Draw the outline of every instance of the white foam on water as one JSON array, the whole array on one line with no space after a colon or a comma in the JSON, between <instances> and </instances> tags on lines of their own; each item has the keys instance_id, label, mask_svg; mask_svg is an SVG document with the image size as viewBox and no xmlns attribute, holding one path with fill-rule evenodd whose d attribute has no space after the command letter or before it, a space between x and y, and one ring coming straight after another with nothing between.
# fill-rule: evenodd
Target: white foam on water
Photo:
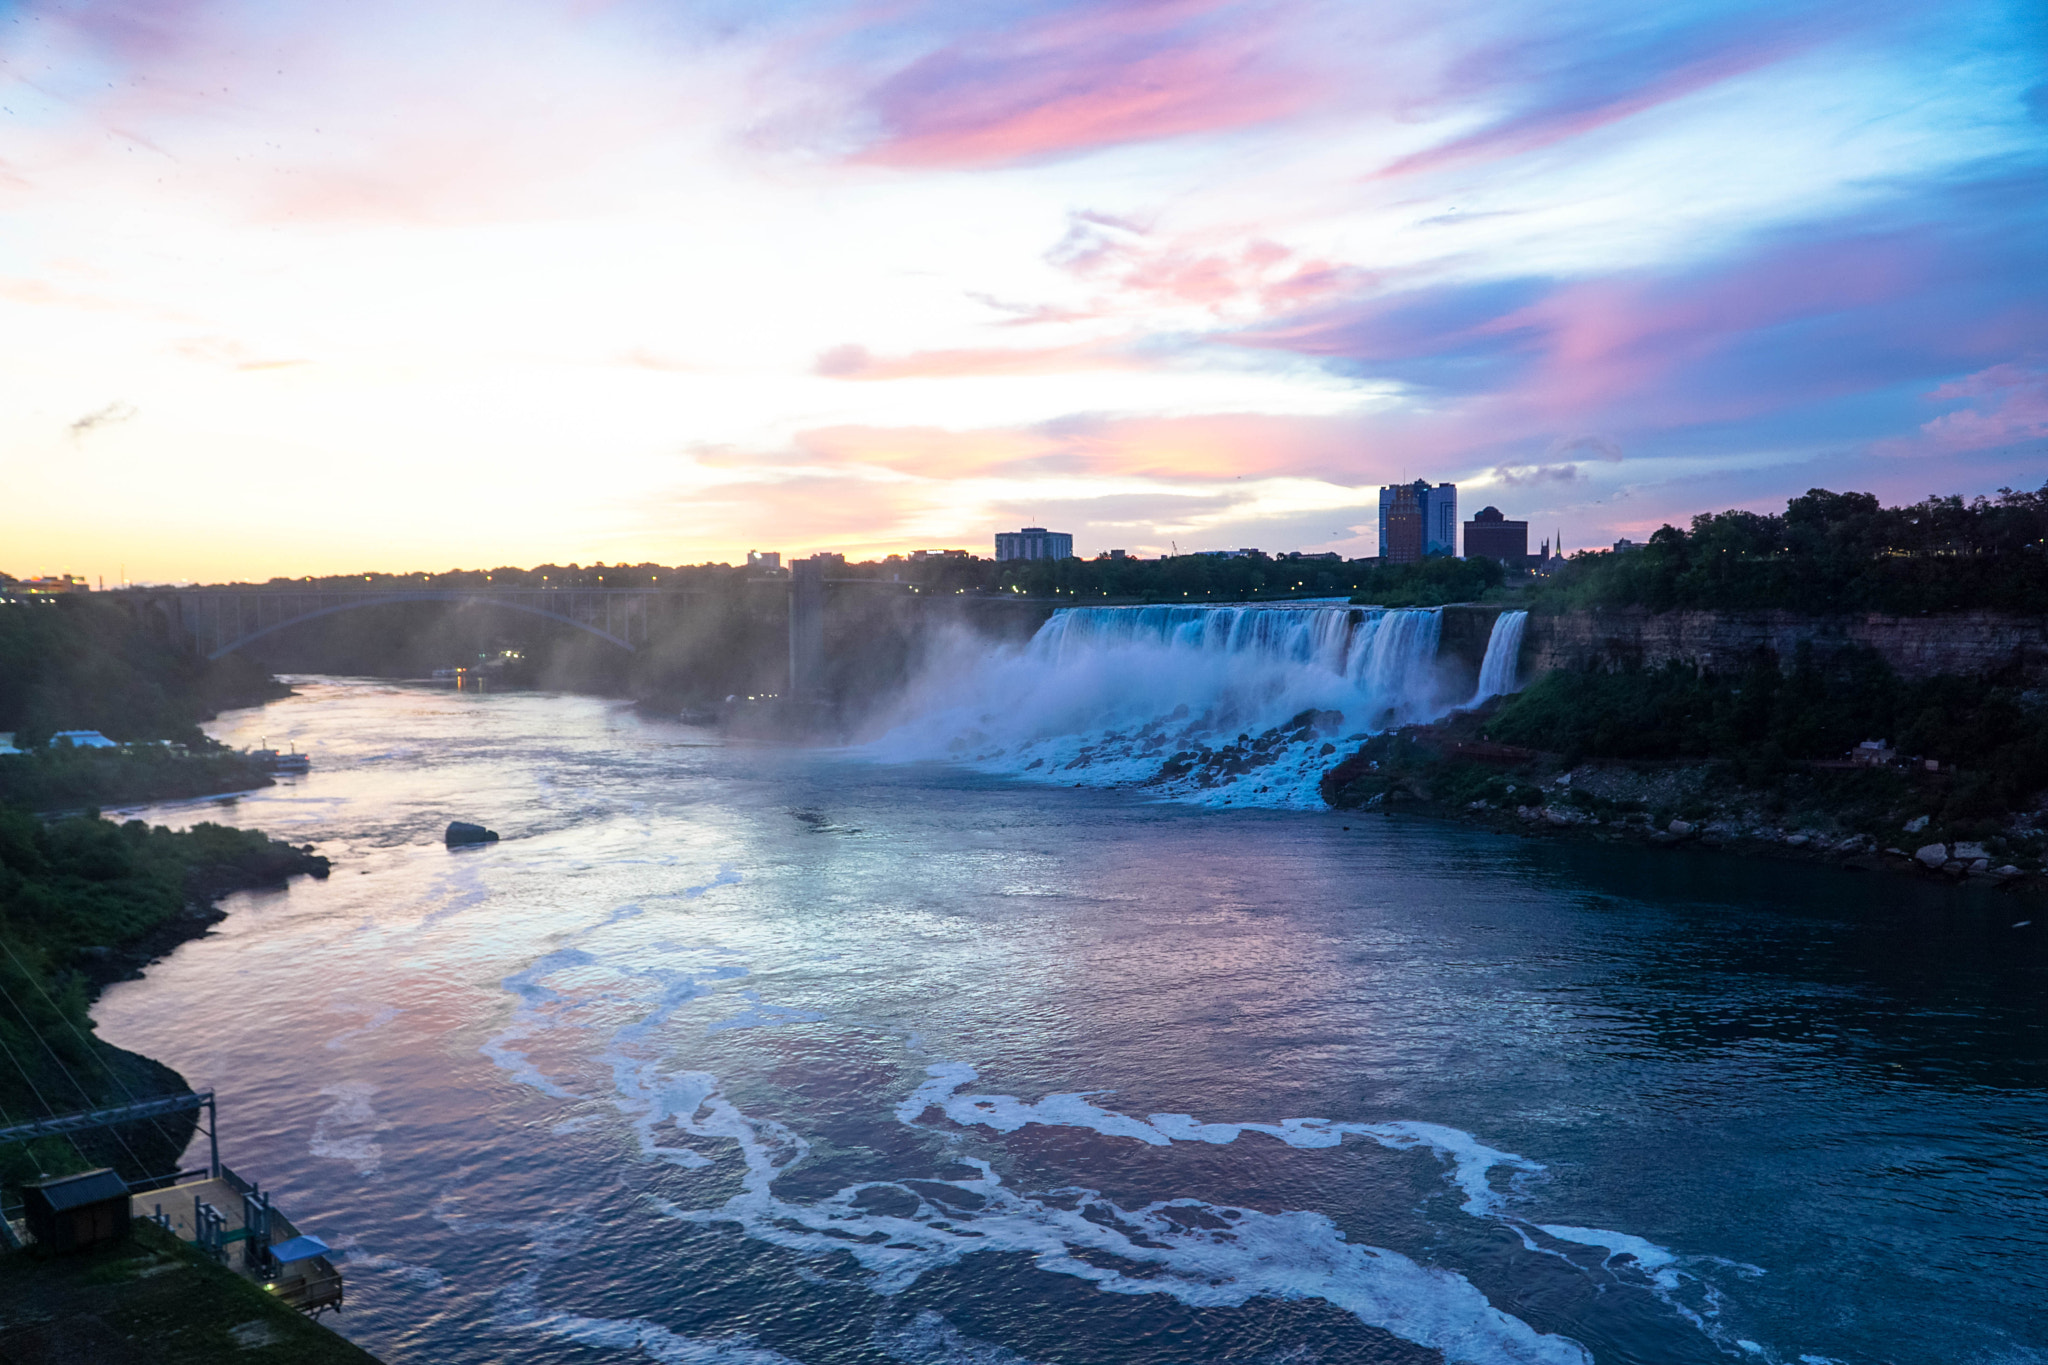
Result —
<instances>
[{"instance_id":1,"label":"white foam on water","mask_svg":"<svg viewBox=\"0 0 2048 1365\"><path fill-rule=\"evenodd\" d=\"M1559 1240L1600 1248L1609 1252L1602 1265L1610 1265L1617 1256L1629 1256L1659 1284L1668 1289L1679 1288L1679 1277L1671 1268L1678 1260L1675 1254L1642 1238L1612 1231L1550 1224L1537 1224L1541 1231Z\"/></svg>"},{"instance_id":2,"label":"white foam on water","mask_svg":"<svg viewBox=\"0 0 2048 1365\"><path fill-rule=\"evenodd\" d=\"M1107 1137L1126 1137L1161 1146L1184 1140L1227 1145L1248 1132L1264 1134L1296 1148L1338 1147L1345 1135L1362 1136L1390 1149L1426 1146L1452 1165L1452 1182L1466 1195L1461 1208L1477 1217L1499 1214L1503 1196L1491 1186L1491 1171L1498 1168L1534 1173L1545 1168L1527 1158L1490 1147L1460 1129L1412 1121L1377 1123L1335 1122L1320 1118L1289 1118L1279 1122L1203 1123L1186 1114L1153 1114L1142 1120L1098 1107L1084 1093L1054 1094L1031 1104L1006 1095L962 1095L957 1092L978 1077L972 1066L950 1062L926 1068L930 1078L896 1107L897 1119L910 1125L935 1106L957 1124L1011 1133L1029 1124L1085 1128Z\"/></svg>"},{"instance_id":3,"label":"white foam on water","mask_svg":"<svg viewBox=\"0 0 2048 1365\"><path fill-rule=\"evenodd\" d=\"M378 1117L370 1101L379 1087L365 1082L341 1082L321 1089L318 1093L334 1101L319 1117L309 1143L309 1154L317 1158L348 1161L353 1165L359 1175L375 1175L381 1166L382 1148L375 1135L391 1126Z\"/></svg>"},{"instance_id":4,"label":"white foam on water","mask_svg":"<svg viewBox=\"0 0 2048 1365\"><path fill-rule=\"evenodd\" d=\"M538 1301L539 1272L528 1272L500 1293L493 1323L501 1331L549 1337L595 1348L631 1351L663 1365L799 1365L788 1356L757 1345L753 1339L743 1335L714 1340L682 1336L646 1319L607 1319L545 1310Z\"/></svg>"},{"instance_id":5,"label":"white foam on water","mask_svg":"<svg viewBox=\"0 0 2048 1365\"><path fill-rule=\"evenodd\" d=\"M1025 1255L1039 1271L1085 1280L1102 1293L1169 1296L1192 1307L1237 1306L1256 1299L1321 1299L1364 1323L1440 1353L1452 1365L1591 1365L1586 1348L1495 1308L1475 1285L1453 1270L1424 1265L1397 1251L1350 1241L1327 1215L1305 1209L1269 1212L1183 1197L1126 1208L1092 1189L1013 1191L988 1162L956 1147L952 1159L973 1175L862 1181L806 1203L783 1199L773 1185L812 1150L808 1139L784 1123L744 1113L723 1094L716 1074L664 1063L663 1036L678 1010L749 971L717 950L656 945L635 951L699 953L690 967L606 964L581 947L559 948L503 982L520 1002L502 1041L525 1029L569 1024L590 1029L625 1004L634 1017L611 1031L597 1058L611 1069L613 1106L631 1123L643 1158L696 1170L740 1162L740 1191L711 1208L651 1200L663 1214L689 1224L736 1224L748 1237L836 1267L849 1258L873 1292L887 1296L980 1251ZM1054 1094L1034 1099L969 1091L978 1073L963 1062L939 1062L894 1108L897 1121L920 1128L935 1109L960 1128L1010 1134L1030 1125L1076 1128L1160 1148L1186 1142L1226 1145L1256 1134L1298 1149L1337 1149L1348 1136L1394 1150L1427 1149L1440 1160L1466 1214L1515 1228L1527 1241L1534 1232L1606 1252L1596 1272L1645 1289L1726 1349L1737 1339L1720 1327L1718 1291L1682 1269L1693 1261L1628 1233L1524 1220L1508 1208L1513 1179L1545 1168L1451 1126L1412 1121L1353 1122L1311 1117L1211 1123L1180 1112L1130 1116L1099 1104L1103 1091ZM517 1329L668 1360L763 1365L784 1358L739 1337L712 1341L679 1336L652 1322L545 1313L536 1305L537 1274L505 1292ZM556 971L585 976L594 966L616 975L579 1002L548 983ZM527 1083L553 1086L515 1049L499 1044L508 1071ZM898 1206L885 1214L874 1206L878 1191ZM1695 1311L1680 1294L1707 1302Z\"/></svg>"},{"instance_id":6,"label":"white foam on water","mask_svg":"<svg viewBox=\"0 0 2048 1365\"><path fill-rule=\"evenodd\" d=\"M513 1042L555 1027L559 1019L554 1008L564 1001L559 993L541 983L546 976L564 968L590 964L596 960L586 950L570 947L547 954L519 972L505 977L500 985L520 998L511 1023L479 1046L478 1052L517 1081L554 1098L575 1098L574 1093L552 1081L535 1066L524 1051L510 1046Z\"/></svg>"},{"instance_id":7,"label":"white foam on water","mask_svg":"<svg viewBox=\"0 0 2048 1365\"><path fill-rule=\"evenodd\" d=\"M1455 700L1436 661L1441 612L1313 603L1072 609L1059 610L1021 649L965 640L936 652L890 730L861 751L884 761L947 760L1032 780L1093 786L1142 786L1164 797L1214 806L1321 807L1319 780L1334 760L1335 740L1443 714Z\"/></svg>"},{"instance_id":8,"label":"white foam on water","mask_svg":"<svg viewBox=\"0 0 2048 1365\"><path fill-rule=\"evenodd\" d=\"M893 1359L912 1365L1033 1365L1030 1361L996 1344L967 1337L938 1313L925 1309L908 1324L893 1327L880 1318L870 1339L872 1345Z\"/></svg>"},{"instance_id":9,"label":"white foam on water","mask_svg":"<svg viewBox=\"0 0 2048 1365\"><path fill-rule=\"evenodd\" d=\"M1072 1189L1031 1196L1008 1189L986 1160L955 1158L979 1174L965 1179L857 1182L813 1203L795 1203L773 1193L774 1180L806 1156L810 1143L782 1123L746 1116L715 1090L715 1078L697 1072L661 1077L644 1070L631 1076L635 1099L684 1085L696 1108L665 1104L679 1131L733 1142L745 1167L741 1192L712 1209L657 1204L681 1222L738 1224L748 1236L804 1254L852 1257L878 1294L898 1293L925 1274L982 1251L1029 1255L1039 1270L1087 1280L1102 1292L1136 1295L1163 1294L1196 1307L1237 1306L1256 1298L1323 1299L1367 1324L1442 1353L1453 1365L1589 1365L1590 1354L1567 1338L1543 1333L1492 1306L1475 1286L1454 1272L1422 1265L1395 1251L1350 1242L1327 1216L1306 1210L1269 1213L1186 1198L1125 1209L1092 1190ZM1055 1113L1094 1125L1106 1116L1121 1135L1171 1142L1148 1123L1113 1115L1074 1097L1056 1097ZM860 1208L864 1195L890 1190L915 1206L907 1215ZM943 1084L972 1070L947 1065Z\"/></svg>"},{"instance_id":10,"label":"white foam on water","mask_svg":"<svg viewBox=\"0 0 2048 1365\"><path fill-rule=\"evenodd\" d=\"M438 1291L446 1289L444 1277L437 1271L363 1249L357 1238L350 1234L340 1234L333 1239L331 1245L344 1256L346 1264L353 1268L388 1272L398 1278L425 1290Z\"/></svg>"}]
</instances>

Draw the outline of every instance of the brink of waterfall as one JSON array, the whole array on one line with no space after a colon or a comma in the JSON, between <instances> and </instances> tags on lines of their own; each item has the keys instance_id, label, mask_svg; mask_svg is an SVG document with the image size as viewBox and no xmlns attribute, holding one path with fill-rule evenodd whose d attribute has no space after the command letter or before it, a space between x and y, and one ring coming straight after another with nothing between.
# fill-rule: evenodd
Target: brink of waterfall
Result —
<instances>
[{"instance_id":1,"label":"brink of waterfall","mask_svg":"<svg viewBox=\"0 0 2048 1365\"><path fill-rule=\"evenodd\" d=\"M1213 804L1319 807L1318 783L1343 741L1437 716L1465 698L1451 695L1437 656L1442 618L1438 609L1390 609L1318 602L1260 605L1073 608L1055 613L1021 649L960 642L929 669L904 716L868 752L891 760L944 759L1021 777L1072 785L1149 787L1164 796Z\"/></svg>"}]
</instances>

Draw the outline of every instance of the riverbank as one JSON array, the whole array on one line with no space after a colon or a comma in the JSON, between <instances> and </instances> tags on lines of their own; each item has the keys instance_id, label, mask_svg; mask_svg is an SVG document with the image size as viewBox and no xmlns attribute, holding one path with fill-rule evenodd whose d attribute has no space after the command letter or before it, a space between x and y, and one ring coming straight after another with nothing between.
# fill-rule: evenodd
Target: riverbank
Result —
<instances>
[{"instance_id":1,"label":"riverbank","mask_svg":"<svg viewBox=\"0 0 2048 1365\"><path fill-rule=\"evenodd\" d=\"M235 751L183 753L159 746L140 745L121 749L38 749L20 754L0 755L0 806L18 806L46 812L193 799L254 790L275 785L269 767Z\"/></svg>"},{"instance_id":2,"label":"riverbank","mask_svg":"<svg viewBox=\"0 0 2048 1365\"><path fill-rule=\"evenodd\" d=\"M256 1284L212 1262L146 1221L137 1220L124 1240L88 1253L47 1258L26 1250L0 1257L0 1365L211 1365L224 1359L263 1365L375 1365L375 1357L274 1297Z\"/></svg>"},{"instance_id":3,"label":"riverbank","mask_svg":"<svg viewBox=\"0 0 2048 1365\"><path fill-rule=\"evenodd\" d=\"M282 884L294 875L327 876L330 863L309 845L296 847L244 830L203 823L181 833L131 820L120 825L91 813L47 822L20 808L0 807L0 981L11 1009L0 1016L0 1041L14 1064L0 1071L0 1111L19 1117L38 1117L189 1089L182 1075L148 1058L112 1046L97 1038L89 1011L104 985L140 975L144 968L187 940L202 936L225 915L214 902L235 890ZM0 1182L109 1164L130 1181L174 1170L195 1122L190 1117L145 1121L63 1139L48 1139L0 1152Z\"/></svg>"},{"instance_id":4,"label":"riverbank","mask_svg":"<svg viewBox=\"0 0 2048 1365\"><path fill-rule=\"evenodd\" d=\"M1836 865L1859 871L1883 871L1925 880L1990 885L2027 894L2048 890L2043 863L2048 844L2048 812L2006 811L1997 818L1940 818L1966 774L1789 762L1762 776L1728 760L1597 760L1494 742L1486 737L1491 706L1372 737L1324 775L1322 793L1333 809L1422 814L1534 836L1665 846L1694 845L1746 856Z\"/></svg>"}]
</instances>

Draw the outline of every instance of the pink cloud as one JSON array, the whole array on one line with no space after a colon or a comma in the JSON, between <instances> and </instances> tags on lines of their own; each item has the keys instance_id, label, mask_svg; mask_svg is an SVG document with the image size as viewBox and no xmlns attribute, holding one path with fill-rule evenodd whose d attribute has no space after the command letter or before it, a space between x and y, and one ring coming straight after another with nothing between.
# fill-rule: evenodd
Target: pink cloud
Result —
<instances>
[{"instance_id":1,"label":"pink cloud","mask_svg":"<svg viewBox=\"0 0 2048 1365\"><path fill-rule=\"evenodd\" d=\"M1080 277L1102 284L1127 300L1220 309L1241 308L1267 315L1298 310L1336 297L1359 294L1380 279L1376 273L1328 260L1300 258L1293 249L1264 237L1242 240L1207 234L1161 240L1146 227L1093 214L1072 214L1068 232L1049 254L1051 262ZM1114 306L1106 301L1099 306L1107 312Z\"/></svg>"},{"instance_id":2,"label":"pink cloud","mask_svg":"<svg viewBox=\"0 0 2048 1365\"><path fill-rule=\"evenodd\" d=\"M1242 5L1227 0L1155 0L1056 12L942 47L913 62L878 86L871 100L885 134L864 153L865 160L900 166L993 166L1141 141L1248 127L1299 114L1327 96L1324 75L1277 53L1288 5Z\"/></svg>"},{"instance_id":3,"label":"pink cloud","mask_svg":"<svg viewBox=\"0 0 2048 1365\"><path fill-rule=\"evenodd\" d=\"M1972 404L1924 423L1918 441L1886 444L1887 453L1966 454L2048 437L2048 366L2038 362L2013 362L1996 365L1933 390L1927 397L1932 401L1965 402Z\"/></svg>"}]
</instances>

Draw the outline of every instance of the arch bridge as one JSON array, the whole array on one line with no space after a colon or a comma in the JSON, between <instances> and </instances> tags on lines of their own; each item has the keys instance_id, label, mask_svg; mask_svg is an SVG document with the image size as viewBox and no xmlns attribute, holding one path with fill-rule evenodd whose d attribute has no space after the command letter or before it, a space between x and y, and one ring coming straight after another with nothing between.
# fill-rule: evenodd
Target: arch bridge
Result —
<instances>
[{"instance_id":1,"label":"arch bridge","mask_svg":"<svg viewBox=\"0 0 2048 1365\"><path fill-rule=\"evenodd\" d=\"M538 589L371 589L211 588L149 593L149 600L209 659L218 659L255 640L292 626L345 611L375 606L415 603L448 603L486 605L560 621L632 653L648 640L648 609L651 599L684 595L653 589L542 588Z\"/></svg>"}]
</instances>

